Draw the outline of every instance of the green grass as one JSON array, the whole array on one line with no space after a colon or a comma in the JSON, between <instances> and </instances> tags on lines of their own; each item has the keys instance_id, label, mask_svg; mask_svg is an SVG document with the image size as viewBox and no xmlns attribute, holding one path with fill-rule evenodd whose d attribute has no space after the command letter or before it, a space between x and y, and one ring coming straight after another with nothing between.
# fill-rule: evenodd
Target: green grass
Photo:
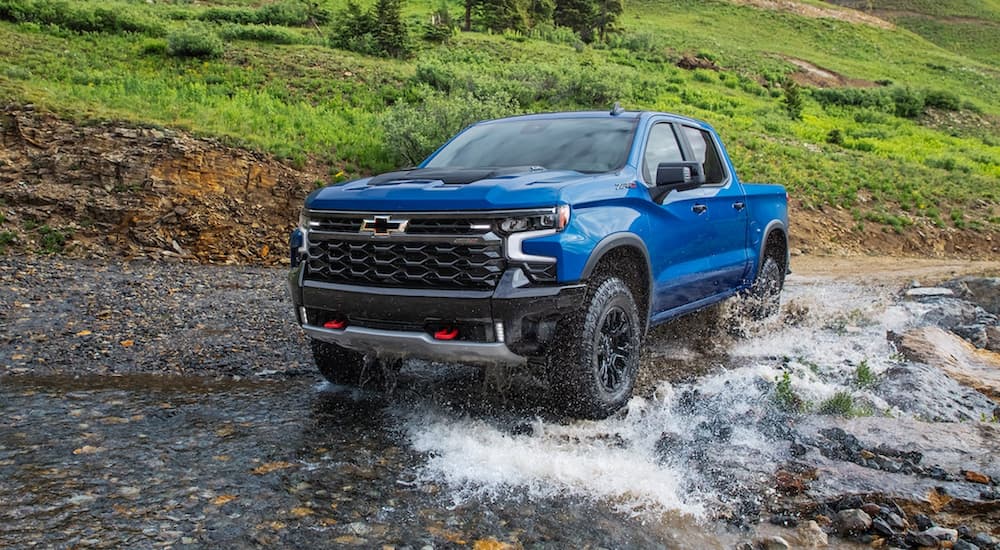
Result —
<instances>
[{"instance_id":1,"label":"green grass","mask_svg":"<svg viewBox=\"0 0 1000 550\"><path fill-rule=\"evenodd\" d=\"M1000 134L1000 56L995 36L963 36L970 44L949 46L901 27L893 30L731 4L721 0L669 0L632 2L620 22L624 30L605 46L584 46L562 31L496 35L462 32L443 46L417 40L416 56L405 61L368 57L328 47L334 21L302 25L293 9L283 16L291 25L274 25L258 3L230 0L195 4L94 1L86 9L106 8L149 27L147 32L76 32L40 19L22 23L0 22L0 98L32 103L80 121L113 119L178 128L271 153L301 166L311 157L351 176L390 169L405 162L398 140L401 129L423 135L414 154L425 153L440 136L458 128L476 114L602 108L619 99L628 108L665 110L705 119L719 128L743 180L782 182L807 209L844 208L854 210L857 223L875 223L902 234L921 219L936 225L1000 230ZM866 107L820 103L807 88L801 91L801 119L790 118L781 82L795 67L786 60L794 56L854 79L884 82L962 110L948 130L923 123L923 118L899 118L890 103ZM165 37L194 23L223 38L224 50L219 58L187 59L171 56ZM414 0L405 5L405 16L415 31L440 4L435 0ZM961 2L957 13L994 18L999 11L996 0ZM713 60L722 70L683 71L673 65L685 53ZM460 20L461 4L453 0L447 4L455 20ZM339 0L324 5L333 14L346 3ZM933 16L936 4L928 2L920 7ZM995 121L986 126L964 120Z\"/></svg>"}]
</instances>

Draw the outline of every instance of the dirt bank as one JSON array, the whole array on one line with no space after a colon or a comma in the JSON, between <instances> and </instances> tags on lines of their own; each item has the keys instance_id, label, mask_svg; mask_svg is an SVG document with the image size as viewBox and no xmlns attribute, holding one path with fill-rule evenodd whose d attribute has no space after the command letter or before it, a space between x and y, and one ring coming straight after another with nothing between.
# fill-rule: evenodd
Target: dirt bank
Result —
<instances>
[{"instance_id":1,"label":"dirt bank","mask_svg":"<svg viewBox=\"0 0 1000 550\"><path fill-rule=\"evenodd\" d=\"M60 252L74 258L178 258L207 263L271 265L286 263L285 243L306 194L320 181L328 181L329 167L314 165L299 170L268 156L177 131L107 122L94 125L76 125L28 107L8 106L0 116L0 251L24 254ZM899 256L981 258L1000 258L1000 233L937 227L919 220L902 234L871 222L861 227L844 209L804 210L792 197L792 244L796 254L869 254Z\"/></svg>"}]
</instances>

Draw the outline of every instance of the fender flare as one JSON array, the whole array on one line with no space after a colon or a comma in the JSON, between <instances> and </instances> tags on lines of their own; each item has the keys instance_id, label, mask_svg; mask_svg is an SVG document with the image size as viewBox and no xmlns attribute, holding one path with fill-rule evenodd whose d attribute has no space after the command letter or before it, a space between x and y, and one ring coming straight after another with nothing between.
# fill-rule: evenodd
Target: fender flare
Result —
<instances>
[{"instance_id":1,"label":"fender flare","mask_svg":"<svg viewBox=\"0 0 1000 550\"><path fill-rule=\"evenodd\" d=\"M580 281L589 279L598 264L607 254L620 247L627 246L633 247L639 250L644 258L648 283L647 288L646 310L644 324L648 327L648 320L652 310L652 304L654 296L654 279L649 253L644 241L634 233L621 232L612 234L599 241L592 251L585 265L580 277Z\"/></svg>"},{"instance_id":2,"label":"fender flare","mask_svg":"<svg viewBox=\"0 0 1000 550\"><path fill-rule=\"evenodd\" d=\"M784 238L786 258L785 259L785 269L788 270L790 265L790 250L788 244L788 233L786 225L780 220L773 220L768 223L763 232L763 237L760 242L758 254L756 270L754 274L755 278L760 271L764 261L766 247L771 233L779 229L783 234Z\"/></svg>"}]
</instances>

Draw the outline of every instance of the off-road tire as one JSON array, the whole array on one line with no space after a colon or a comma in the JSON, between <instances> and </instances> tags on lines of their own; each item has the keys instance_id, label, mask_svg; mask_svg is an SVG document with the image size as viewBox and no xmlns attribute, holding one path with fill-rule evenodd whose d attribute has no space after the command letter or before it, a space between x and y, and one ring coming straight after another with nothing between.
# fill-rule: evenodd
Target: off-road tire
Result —
<instances>
[{"instance_id":1,"label":"off-road tire","mask_svg":"<svg viewBox=\"0 0 1000 550\"><path fill-rule=\"evenodd\" d=\"M333 384L355 386L366 386L374 382L380 382L382 377L381 369L377 361L366 358L365 354L354 351L335 344L313 339L311 344L314 360L319 371L324 378Z\"/></svg>"},{"instance_id":2,"label":"off-road tire","mask_svg":"<svg viewBox=\"0 0 1000 550\"><path fill-rule=\"evenodd\" d=\"M785 274L780 261L771 254L767 254L764 259L755 280L746 295L746 300L750 303L747 312L750 318L756 320L761 320L777 314L780 308L780 294L783 287Z\"/></svg>"},{"instance_id":3,"label":"off-road tire","mask_svg":"<svg viewBox=\"0 0 1000 550\"><path fill-rule=\"evenodd\" d=\"M578 312L560 325L556 342L550 350L552 371L550 378L553 388L553 403L561 412L575 417L595 419L605 418L625 405L632 394L638 371L643 327L632 292L623 280L614 276L605 276L591 282L584 302Z\"/></svg>"}]
</instances>

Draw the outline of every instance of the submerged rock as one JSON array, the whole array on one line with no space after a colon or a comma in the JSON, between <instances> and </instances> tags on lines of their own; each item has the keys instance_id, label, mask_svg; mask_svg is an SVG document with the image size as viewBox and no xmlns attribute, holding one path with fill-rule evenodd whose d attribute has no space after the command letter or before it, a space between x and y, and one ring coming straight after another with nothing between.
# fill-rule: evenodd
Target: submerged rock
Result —
<instances>
[{"instance_id":1,"label":"submerged rock","mask_svg":"<svg viewBox=\"0 0 1000 550\"><path fill-rule=\"evenodd\" d=\"M991 417L996 404L980 393L949 378L942 370L923 363L906 362L891 367L880 379L875 391L889 405L909 415L929 421L942 422L957 422L979 420L984 416Z\"/></svg>"}]
</instances>

